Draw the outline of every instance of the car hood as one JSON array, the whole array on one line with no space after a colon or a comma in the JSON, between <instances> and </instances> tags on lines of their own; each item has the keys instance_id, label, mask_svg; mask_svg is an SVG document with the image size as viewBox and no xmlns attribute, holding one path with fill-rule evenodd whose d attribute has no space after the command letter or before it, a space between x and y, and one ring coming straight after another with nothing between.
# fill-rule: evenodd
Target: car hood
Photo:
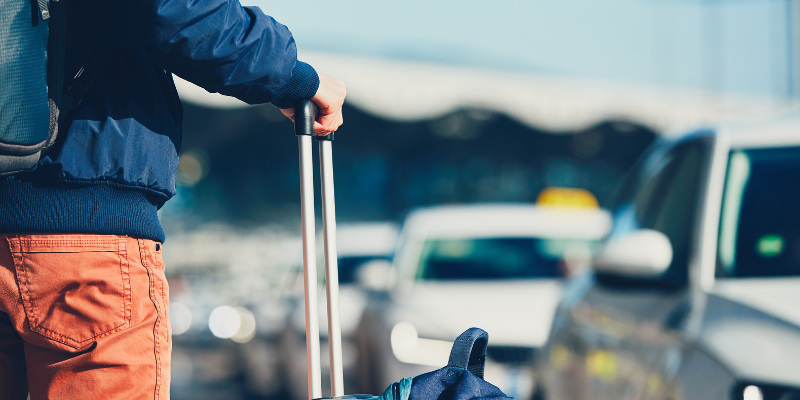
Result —
<instances>
[{"instance_id":1,"label":"car hood","mask_svg":"<svg viewBox=\"0 0 800 400\"><path fill-rule=\"evenodd\" d=\"M745 305L800 327L800 278L772 278L770 279L736 279L720 280L715 284L713 293L720 296Z\"/></svg>"},{"instance_id":2,"label":"car hood","mask_svg":"<svg viewBox=\"0 0 800 400\"><path fill-rule=\"evenodd\" d=\"M398 291L393 297L394 302L391 318L394 322L409 322L415 325L420 337L451 341L469 327L480 327L489 333L491 345L535 347L541 346L547 339L555 310L561 294L562 282L558 280L516 280L514 281L501 281L416 283L413 287Z\"/></svg>"},{"instance_id":3,"label":"car hood","mask_svg":"<svg viewBox=\"0 0 800 400\"><path fill-rule=\"evenodd\" d=\"M796 386L800 385L800 335L800 279L765 279L722 280L717 283L707 301L701 338L705 346L741 378Z\"/></svg>"}]
</instances>

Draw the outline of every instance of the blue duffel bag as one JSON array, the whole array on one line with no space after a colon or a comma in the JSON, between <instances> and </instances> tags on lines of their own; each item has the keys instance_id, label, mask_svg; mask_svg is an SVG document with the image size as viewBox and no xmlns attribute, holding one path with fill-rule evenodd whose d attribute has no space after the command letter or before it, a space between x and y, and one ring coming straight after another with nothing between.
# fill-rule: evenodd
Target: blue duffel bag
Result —
<instances>
[{"instance_id":1,"label":"blue duffel bag","mask_svg":"<svg viewBox=\"0 0 800 400\"><path fill-rule=\"evenodd\" d=\"M503 393L500 389L483 379L488 339L488 333L478 328L470 328L459 336L455 341L449 357L448 365L440 369L411 378L405 378L390 385L380 396L358 395L336 397L336 399L389 400L451 400L512 399Z\"/></svg>"}]
</instances>

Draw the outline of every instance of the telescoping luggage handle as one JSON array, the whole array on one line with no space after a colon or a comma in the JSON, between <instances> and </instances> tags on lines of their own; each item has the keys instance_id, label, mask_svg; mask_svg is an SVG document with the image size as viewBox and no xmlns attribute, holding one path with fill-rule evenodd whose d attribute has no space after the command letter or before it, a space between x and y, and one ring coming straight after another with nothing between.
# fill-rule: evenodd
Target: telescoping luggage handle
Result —
<instances>
[{"instance_id":1,"label":"telescoping luggage handle","mask_svg":"<svg viewBox=\"0 0 800 400\"><path fill-rule=\"evenodd\" d=\"M295 125L295 132L298 138L300 162L301 204L301 217L303 252L305 309L309 399L321 398L321 378L317 291L317 278L315 246L315 232L312 146L316 108L311 101L303 100L296 106L294 115ZM344 396L341 339L341 329L339 319L339 296L334 193L331 148L333 137L332 133L326 136L316 136L319 146L323 227L324 257L326 268L327 313L331 372L331 394L335 396Z\"/></svg>"}]
</instances>

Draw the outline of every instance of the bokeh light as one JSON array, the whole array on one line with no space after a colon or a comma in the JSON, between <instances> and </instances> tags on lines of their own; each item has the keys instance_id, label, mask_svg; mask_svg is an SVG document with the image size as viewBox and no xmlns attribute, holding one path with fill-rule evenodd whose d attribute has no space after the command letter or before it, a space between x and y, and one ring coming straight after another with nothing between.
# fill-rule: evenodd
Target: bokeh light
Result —
<instances>
[{"instance_id":1,"label":"bokeh light","mask_svg":"<svg viewBox=\"0 0 800 400\"><path fill-rule=\"evenodd\" d=\"M192 322L192 314L189 308L182 303L174 302L169 307L170 324L171 324L173 335L181 335L190 329Z\"/></svg>"}]
</instances>

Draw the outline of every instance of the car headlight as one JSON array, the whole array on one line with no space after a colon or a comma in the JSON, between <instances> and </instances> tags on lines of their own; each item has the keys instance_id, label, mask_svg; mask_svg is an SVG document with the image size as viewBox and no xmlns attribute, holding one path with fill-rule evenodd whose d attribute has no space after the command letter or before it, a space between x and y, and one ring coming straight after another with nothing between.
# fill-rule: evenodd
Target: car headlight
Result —
<instances>
[{"instance_id":1,"label":"car headlight","mask_svg":"<svg viewBox=\"0 0 800 400\"><path fill-rule=\"evenodd\" d=\"M192 322L192 313L189 307L179 302L172 302L169 306L169 315L173 336L177 336L187 332L191 328Z\"/></svg>"},{"instance_id":2,"label":"car headlight","mask_svg":"<svg viewBox=\"0 0 800 400\"><path fill-rule=\"evenodd\" d=\"M782 386L756 383L739 383L734 389L732 398L735 400L800 400L800 388Z\"/></svg>"}]
</instances>

